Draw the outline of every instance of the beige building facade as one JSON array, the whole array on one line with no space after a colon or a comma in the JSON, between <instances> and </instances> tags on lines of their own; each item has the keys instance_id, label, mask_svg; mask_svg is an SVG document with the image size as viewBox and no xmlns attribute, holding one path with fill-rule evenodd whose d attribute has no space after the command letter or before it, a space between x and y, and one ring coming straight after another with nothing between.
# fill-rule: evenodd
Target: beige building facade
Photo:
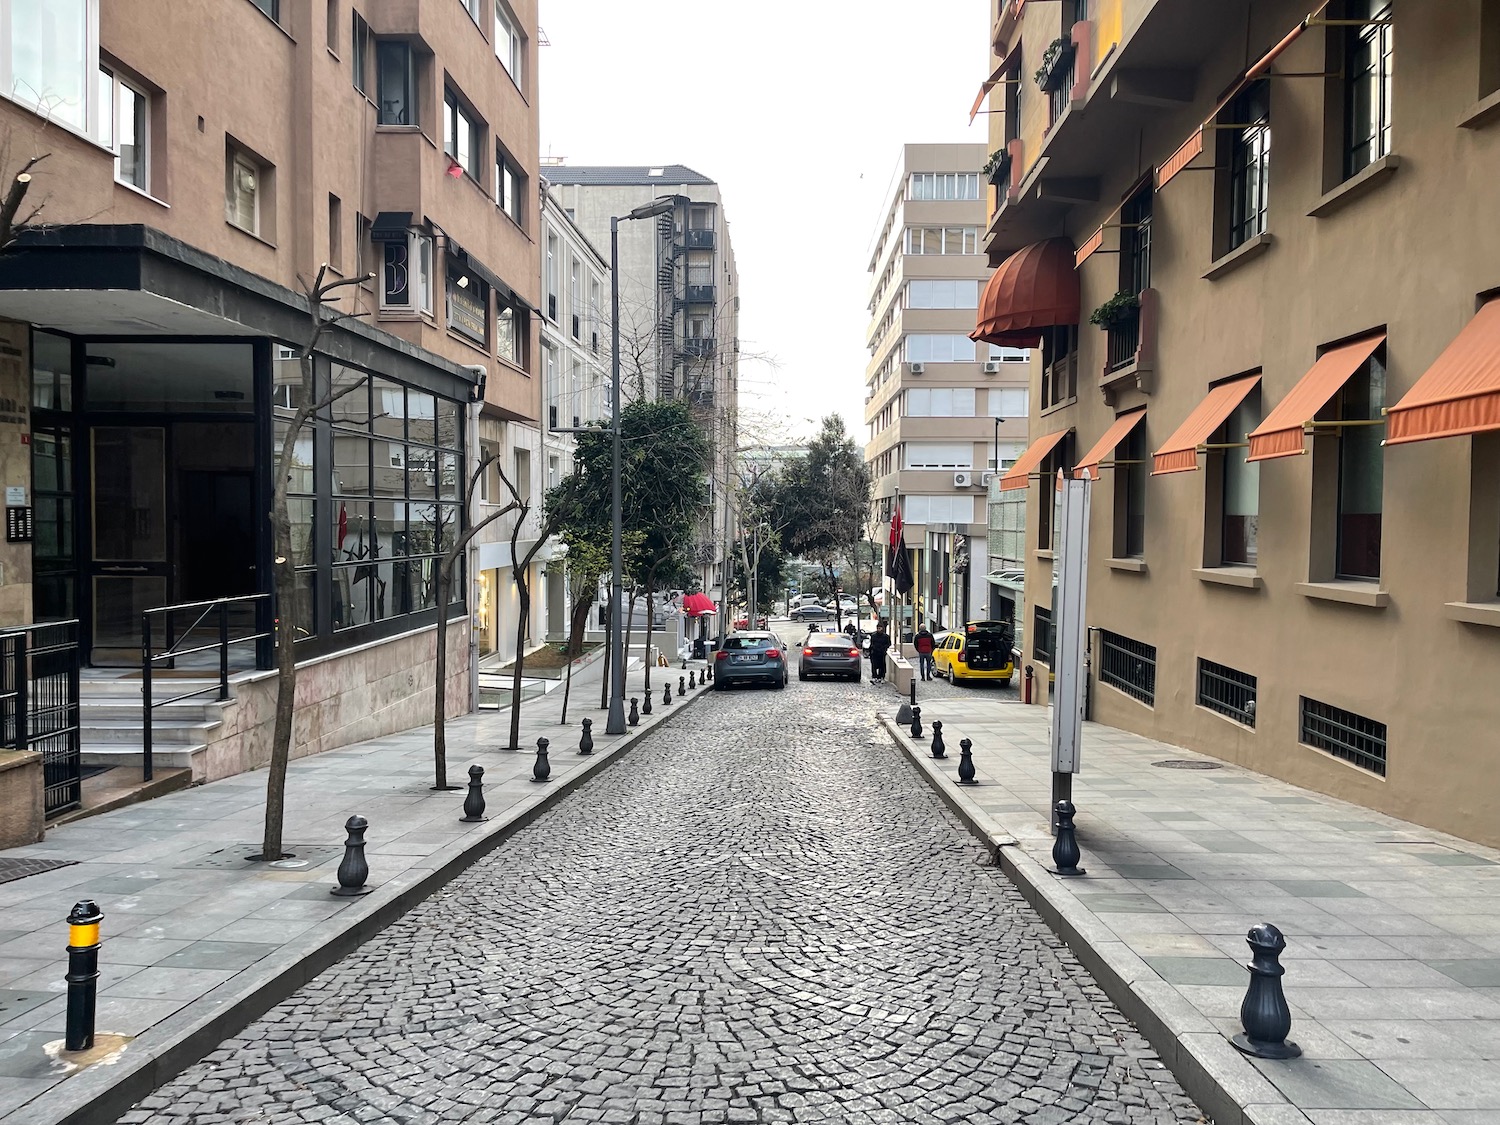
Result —
<instances>
[{"instance_id":1,"label":"beige building facade","mask_svg":"<svg viewBox=\"0 0 1500 1125\"><path fill-rule=\"evenodd\" d=\"M998 161L984 244L1010 288L988 294L975 331L993 336L1034 330L1044 341L1032 368L1033 444L1005 485L1028 492L1026 657L1046 698L1056 471L1094 477L1088 596L1093 718L1492 845L1500 840L1500 786L1492 767L1500 709L1487 685L1500 681L1500 357L1500 228L1485 220L1500 191L1500 5L1478 0L1337 0L1325 5L1265 0L1204 5L1176 0L1066 0L1062 4L1005 2L994 9L994 69L981 92Z\"/></svg>"},{"instance_id":2,"label":"beige building facade","mask_svg":"<svg viewBox=\"0 0 1500 1125\"><path fill-rule=\"evenodd\" d=\"M905 628L951 629L970 619L1007 616L1015 603L986 580L988 553L987 491L997 463L1006 468L1026 446L1028 404L1028 354L1024 349L977 344L969 338L980 294L991 271L981 243L985 214L982 144L907 144L902 147L884 213L872 242L865 408L865 459L871 470L875 521L885 542L898 496L915 586L904 602Z\"/></svg>"}]
</instances>

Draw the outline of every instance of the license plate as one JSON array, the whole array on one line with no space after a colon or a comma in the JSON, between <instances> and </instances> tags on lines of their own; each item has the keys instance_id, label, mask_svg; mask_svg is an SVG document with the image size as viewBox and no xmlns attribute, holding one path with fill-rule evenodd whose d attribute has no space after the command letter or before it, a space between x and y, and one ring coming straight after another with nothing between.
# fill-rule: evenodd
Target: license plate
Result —
<instances>
[{"instance_id":1,"label":"license plate","mask_svg":"<svg viewBox=\"0 0 1500 1125\"><path fill-rule=\"evenodd\" d=\"M751 654L745 655L736 655L732 658L735 663L744 663L755 662L759 660L759 656Z\"/></svg>"}]
</instances>

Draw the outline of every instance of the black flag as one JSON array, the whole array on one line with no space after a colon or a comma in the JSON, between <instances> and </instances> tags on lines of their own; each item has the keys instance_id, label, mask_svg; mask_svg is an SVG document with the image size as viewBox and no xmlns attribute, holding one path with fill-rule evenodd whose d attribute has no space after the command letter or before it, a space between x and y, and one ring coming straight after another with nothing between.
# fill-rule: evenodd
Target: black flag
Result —
<instances>
[{"instance_id":1,"label":"black flag","mask_svg":"<svg viewBox=\"0 0 1500 1125\"><path fill-rule=\"evenodd\" d=\"M904 544L891 552L892 556L888 568L888 575L891 579L897 592L904 596L913 588L914 582L907 553Z\"/></svg>"}]
</instances>

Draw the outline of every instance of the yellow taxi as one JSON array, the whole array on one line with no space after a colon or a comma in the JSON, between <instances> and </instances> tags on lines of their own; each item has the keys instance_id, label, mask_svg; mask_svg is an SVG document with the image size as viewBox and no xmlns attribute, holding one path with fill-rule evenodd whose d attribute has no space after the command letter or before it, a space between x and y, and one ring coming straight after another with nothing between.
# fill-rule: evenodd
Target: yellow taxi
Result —
<instances>
[{"instance_id":1,"label":"yellow taxi","mask_svg":"<svg viewBox=\"0 0 1500 1125\"><path fill-rule=\"evenodd\" d=\"M962 628L939 637L933 654L936 674L946 676L953 684L973 680L993 680L1009 686L1015 671L1013 652L1013 632L1006 622L985 620L968 622Z\"/></svg>"}]
</instances>

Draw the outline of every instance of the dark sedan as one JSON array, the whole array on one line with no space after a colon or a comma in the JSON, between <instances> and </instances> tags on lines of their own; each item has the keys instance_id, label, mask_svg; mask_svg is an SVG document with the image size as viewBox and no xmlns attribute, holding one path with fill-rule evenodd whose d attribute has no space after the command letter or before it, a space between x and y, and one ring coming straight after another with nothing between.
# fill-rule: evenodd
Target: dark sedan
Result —
<instances>
[{"instance_id":1,"label":"dark sedan","mask_svg":"<svg viewBox=\"0 0 1500 1125\"><path fill-rule=\"evenodd\" d=\"M793 620L822 620L836 616L834 611L817 602L811 602L792 607L788 616Z\"/></svg>"},{"instance_id":2,"label":"dark sedan","mask_svg":"<svg viewBox=\"0 0 1500 1125\"><path fill-rule=\"evenodd\" d=\"M815 675L831 675L860 681L862 675L861 652L848 636L840 633L815 633L809 635L802 647L799 668L799 679L804 681Z\"/></svg>"},{"instance_id":3,"label":"dark sedan","mask_svg":"<svg viewBox=\"0 0 1500 1125\"><path fill-rule=\"evenodd\" d=\"M781 690L788 682L788 660L785 646L774 633L742 631L729 634L715 656L714 671L714 687L718 690L727 690L738 683L762 683Z\"/></svg>"}]
</instances>

